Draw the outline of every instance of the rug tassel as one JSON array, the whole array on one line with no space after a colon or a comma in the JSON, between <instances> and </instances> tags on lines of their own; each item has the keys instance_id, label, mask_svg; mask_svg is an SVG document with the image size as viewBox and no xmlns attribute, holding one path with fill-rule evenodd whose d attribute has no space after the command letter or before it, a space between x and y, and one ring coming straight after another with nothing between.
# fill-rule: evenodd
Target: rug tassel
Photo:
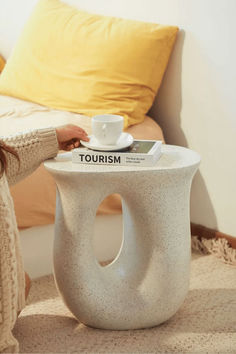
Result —
<instances>
[{"instance_id":1,"label":"rug tassel","mask_svg":"<svg viewBox=\"0 0 236 354\"><path fill-rule=\"evenodd\" d=\"M211 239L201 238L197 236L192 236L191 240L191 244L192 250L196 251L202 254L212 254L223 261L224 263L236 266L236 249L233 249L225 238Z\"/></svg>"}]
</instances>

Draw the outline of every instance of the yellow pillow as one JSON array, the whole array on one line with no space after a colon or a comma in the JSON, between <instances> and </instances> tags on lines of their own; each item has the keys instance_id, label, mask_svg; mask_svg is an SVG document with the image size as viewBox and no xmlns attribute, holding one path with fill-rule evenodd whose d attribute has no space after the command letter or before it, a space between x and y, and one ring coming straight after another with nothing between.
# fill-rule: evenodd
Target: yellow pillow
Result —
<instances>
[{"instance_id":1,"label":"yellow pillow","mask_svg":"<svg viewBox=\"0 0 236 354\"><path fill-rule=\"evenodd\" d=\"M125 116L125 127L142 122L146 113L150 108L161 82L176 36L178 28L174 26L167 26L93 14L81 11L58 0L40 0L29 19L0 78L0 93L34 102L57 109L66 110L91 116L103 113L121 114Z\"/></svg>"},{"instance_id":2,"label":"yellow pillow","mask_svg":"<svg viewBox=\"0 0 236 354\"><path fill-rule=\"evenodd\" d=\"M3 57L0 55L0 73L1 73L5 65L5 61Z\"/></svg>"}]
</instances>

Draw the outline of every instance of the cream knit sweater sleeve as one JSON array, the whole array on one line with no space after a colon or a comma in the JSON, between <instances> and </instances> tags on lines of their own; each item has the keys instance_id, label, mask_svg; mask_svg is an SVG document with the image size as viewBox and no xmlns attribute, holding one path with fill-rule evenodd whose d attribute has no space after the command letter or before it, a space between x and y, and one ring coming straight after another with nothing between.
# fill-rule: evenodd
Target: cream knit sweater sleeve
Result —
<instances>
[{"instance_id":1,"label":"cream knit sweater sleeve","mask_svg":"<svg viewBox=\"0 0 236 354\"><path fill-rule=\"evenodd\" d=\"M8 167L6 173L9 184L13 184L30 174L46 159L56 156L58 149L58 144L57 140L56 131L54 128L38 129L24 134L13 135L3 140L7 145L13 147L19 155L20 161L20 165L16 158L12 154L6 153L7 157Z\"/></svg>"},{"instance_id":2,"label":"cream knit sweater sleeve","mask_svg":"<svg viewBox=\"0 0 236 354\"><path fill-rule=\"evenodd\" d=\"M20 247L19 237L14 210L13 201L10 194L8 183L14 183L18 181L35 170L41 162L48 158L54 157L58 151L58 145L55 128L49 129L42 129L31 132L10 137L6 139L2 139L6 144L13 147L18 154L20 159L20 165L17 159L10 153L6 153L8 167L6 172L0 178L0 353L5 352L18 352L19 346L17 341L12 334L12 330L15 324L17 317L17 312L23 308L25 304L25 289L24 270Z\"/></svg>"}]
</instances>

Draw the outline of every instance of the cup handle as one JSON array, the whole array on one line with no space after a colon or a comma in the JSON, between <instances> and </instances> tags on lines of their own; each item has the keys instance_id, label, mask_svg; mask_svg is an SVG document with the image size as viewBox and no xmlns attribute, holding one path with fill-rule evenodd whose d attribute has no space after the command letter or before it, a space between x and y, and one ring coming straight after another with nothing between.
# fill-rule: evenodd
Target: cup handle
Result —
<instances>
[{"instance_id":1,"label":"cup handle","mask_svg":"<svg viewBox=\"0 0 236 354\"><path fill-rule=\"evenodd\" d=\"M106 135L106 132L107 124L103 124L102 129L104 135Z\"/></svg>"}]
</instances>

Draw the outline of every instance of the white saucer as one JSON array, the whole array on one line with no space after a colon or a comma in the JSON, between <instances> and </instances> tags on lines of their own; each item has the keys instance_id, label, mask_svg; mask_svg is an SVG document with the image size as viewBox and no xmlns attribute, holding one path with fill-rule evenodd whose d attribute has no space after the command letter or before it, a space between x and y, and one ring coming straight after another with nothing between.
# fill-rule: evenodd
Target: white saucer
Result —
<instances>
[{"instance_id":1,"label":"white saucer","mask_svg":"<svg viewBox=\"0 0 236 354\"><path fill-rule=\"evenodd\" d=\"M93 135L89 136L90 140L91 141L87 142L81 140L81 144L86 147L93 150L104 151L116 151L121 150L128 147L132 144L134 139L133 138L129 133L125 133L123 132L115 145L104 145L100 144L97 140Z\"/></svg>"}]
</instances>

